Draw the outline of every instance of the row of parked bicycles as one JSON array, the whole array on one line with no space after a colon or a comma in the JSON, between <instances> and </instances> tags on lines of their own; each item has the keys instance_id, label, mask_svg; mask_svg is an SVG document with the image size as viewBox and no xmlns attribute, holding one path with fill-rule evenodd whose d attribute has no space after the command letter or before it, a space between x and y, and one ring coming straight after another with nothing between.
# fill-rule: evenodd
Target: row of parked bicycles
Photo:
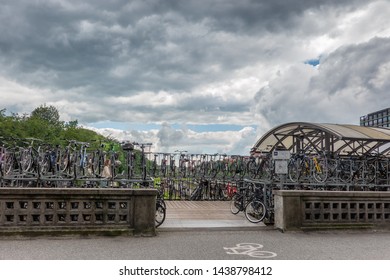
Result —
<instances>
[{"instance_id":1,"label":"row of parked bicycles","mask_svg":"<svg viewBox=\"0 0 390 280\"><path fill-rule=\"evenodd\" d=\"M367 154L359 156L347 156L331 155L322 152L314 154L303 153L294 154L289 161L288 166L288 180L293 183L303 183L307 182L312 183L342 185L365 185L386 186L390 186L390 158L380 154Z\"/></svg>"},{"instance_id":2,"label":"row of parked bicycles","mask_svg":"<svg viewBox=\"0 0 390 280\"><path fill-rule=\"evenodd\" d=\"M244 156L220 154L208 155L180 154L177 165L173 154L162 154L162 159L160 165L157 159L161 154L154 154L150 175L154 177L205 178L221 180L242 180L246 179L269 182L278 182L295 185L304 184L326 184L343 185L347 184L360 185L374 184L375 185L390 185L390 157L379 154L367 154L359 156L345 156L335 155L319 151L307 151L290 155L288 160L282 160L274 159L272 153L267 153L248 156ZM281 163L285 164L286 172L277 168Z\"/></svg>"},{"instance_id":3,"label":"row of parked bicycles","mask_svg":"<svg viewBox=\"0 0 390 280\"><path fill-rule=\"evenodd\" d=\"M49 145L38 139L30 138L25 139L5 138L0 138L0 173L2 182L25 181L49 182L51 183L60 181L64 184L73 184L77 181L84 186L100 186L104 183L130 185L135 182L149 182L154 178L167 178L185 180L191 179L201 181L205 179L211 180L232 181L248 179L252 180L270 182L281 182L287 184L355 184L390 185L390 157L379 154L368 154L361 156L340 156L322 152L309 151L291 154L287 160L281 161L274 158L272 153L257 154L248 156L220 154L192 154L181 151L170 153L162 153L150 152L152 143L145 143L127 142L118 144L116 150L112 143L100 143L92 148L91 143L70 140L66 140L66 145ZM285 171L277 170L281 162L287 167Z\"/></svg>"},{"instance_id":4,"label":"row of parked bicycles","mask_svg":"<svg viewBox=\"0 0 390 280\"><path fill-rule=\"evenodd\" d=\"M221 200L223 201L230 200L237 191L238 188L243 181L241 180L213 180L204 178L199 180L193 179L183 179L160 178L154 180L154 185L157 189L161 189L163 194L163 198L170 200L194 200L192 201L201 200Z\"/></svg>"},{"instance_id":5,"label":"row of parked bicycles","mask_svg":"<svg viewBox=\"0 0 390 280\"><path fill-rule=\"evenodd\" d=\"M189 154L177 151L172 153L150 153L151 143L126 142L122 143L99 143L82 142L74 140L64 140L65 145L52 145L45 143L40 139L32 138L21 139L0 137L0 177L2 185L24 185L39 184L45 186L81 186L85 187L116 186L131 186L135 183L150 183L152 179L158 177L165 178L202 180L203 178L241 180L246 176L249 157L237 155L215 154Z\"/></svg>"},{"instance_id":6,"label":"row of parked bicycles","mask_svg":"<svg viewBox=\"0 0 390 280\"><path fill-rule=\"evenodd\" d=\"M352 184L356 185L363 184L390 185L390 157L379 154L369 154L358 156L345 156L335 155L319 151L307 151L289 155L289 159L284 161L287 171L278 170L277 166L283 161L274 158L272 153L267 153L247 156L218 154L206 154L198 155L181 153L175 157L175 154L153 154L154 158L151 162L150 175L154 177L197 178L205 178L223 180L241 180L248 179L269 182L279 182L293 184L311 183L312 184Z\"/></svg>"},{"instance_id":7,"label":"row of parked bicycles","mask_svg":"<svg viewBox=\"0 0 390 280\"><path fill-rule=\"evenodd\" d=\"M0 171L1 179L3 184L9 184L15 182L38 182L41 184L53 184L53 182L61 182L61 186L68 184L75 186L76 181L82 182L82 186L103 186L97 182L131 181L146 181L147 174L146 172L147 160L145 151L145 147L152 144L126 143L100 143L92 148L91 143L72 140L65 140L66 145L49 145L38 139L32 138L21 139L11 138L0 138ZM138 145L139 149L135 149Z\"/></svg>"}]
</instances>

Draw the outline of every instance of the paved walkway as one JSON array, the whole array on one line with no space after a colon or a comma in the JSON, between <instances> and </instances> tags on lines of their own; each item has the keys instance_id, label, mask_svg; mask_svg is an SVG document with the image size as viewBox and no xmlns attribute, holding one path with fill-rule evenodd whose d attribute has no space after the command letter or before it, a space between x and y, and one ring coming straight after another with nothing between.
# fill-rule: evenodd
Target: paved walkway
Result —
<instances>
[{"instance_id":1,"label":"paved walkway","mask_svg":"<svg viewBox=\"0 0 390 280\"><path fill-rule=\"evenodd\" d=\"M266 227L263 223L255 224L248 221L242 211L236 215L233 215L230 211L230 201L166 201L167 207L167 214L166 219L158 230L171 230L210 229L226 229L237 230L248 229L255 230L260 229L271 228L273 227Z\"/></svg>"}]
</instances>

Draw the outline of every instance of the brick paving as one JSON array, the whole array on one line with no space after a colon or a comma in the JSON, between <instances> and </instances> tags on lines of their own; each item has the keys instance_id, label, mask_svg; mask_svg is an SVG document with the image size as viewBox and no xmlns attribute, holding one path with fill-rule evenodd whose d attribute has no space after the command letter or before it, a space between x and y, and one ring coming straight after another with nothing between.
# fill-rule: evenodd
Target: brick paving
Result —
<instances>
[{"instance_id":1,"label":"brick paving","mask_svg":"<svg viewBox=\"0 0 390 280\"><path fill-rule=\"evenodd\" d=\"M246 217L243 215L233 215L230 211L230 201L166 201L167 207L167 219L195 219L222 220L240 220Z\"/></svg>"},{"instance_id":2,"label":"brick paving","mask_svg":"<svg viewBox=\"0 0 390 280\"><path fill-rule=\"evenodd\" d=\"M167 214L165 222L161 225L160 229L180 229L212 228L235 229L243 229L248 228L253 229L265 227L263 223L255 224L249 222L245 217L244 213L241 212L235 215L230 212L230 201L166 201L167 207Z\"/></svg>"}]
</instances>

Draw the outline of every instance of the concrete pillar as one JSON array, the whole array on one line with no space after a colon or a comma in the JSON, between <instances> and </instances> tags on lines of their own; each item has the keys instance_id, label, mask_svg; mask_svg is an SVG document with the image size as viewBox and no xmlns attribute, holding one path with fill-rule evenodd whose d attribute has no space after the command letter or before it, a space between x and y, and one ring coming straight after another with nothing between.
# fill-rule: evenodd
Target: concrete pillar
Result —
<instances>
[{"instance_id":1,"label":"concrete pillar","mask_svg":"<svg viewBox=\"0 0 390 280\"><path fill-rule=\"evenodd\" d=\"M300 193L292 191L279 191L274 191L275 215L275 227L280 230L284 231L288 229L291 230L300 230L302 223L301 219L302 215L301 198Z\"/></svg>"},{"instance_id":2,"label":"concrete pillar","mask_svg":"<svg viewBox=\"0 0 390 280\"><path fill-rule=\"evenodd\" d=\"M134 235L152 236L156 235L155 234L155 226L156 200L157 190L152 190L147 189L143 190L139 190L133 194L135 199L133 199L134 204L133 205L133 221Z\"/></svg>"}]
</instances>

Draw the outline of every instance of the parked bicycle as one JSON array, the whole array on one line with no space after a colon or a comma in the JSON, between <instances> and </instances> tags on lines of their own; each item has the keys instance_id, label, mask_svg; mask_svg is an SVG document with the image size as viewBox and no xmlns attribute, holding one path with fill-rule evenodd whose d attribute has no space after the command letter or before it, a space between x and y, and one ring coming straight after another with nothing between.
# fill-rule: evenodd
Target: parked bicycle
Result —
<instances>
[{"instance_id":1,"label":"parked bicycle","mask_svg":"<svg viewBox=\"0 0 390 280\"><path fill-rule=\"evenodd\" d=\"M254 191L250 198L249 197L248 202L245 208L245 216L247 220L253 223L257 223L262 222L266 215L266 207L263 202L264 200L264 196L261 187L255 186L254 187Z\"/></svg>"},{"instance_id":2,"label":"parked bicycle","mask_svg":"<svg viewBox=\"0 0 390 280\"><path fill-rule=\"evenodd\" d=\"M257 223L261 222L264 218L266 214L266 208L263 202L264 198L262 193L261 188L253 184L247 184L239 188L239 190L233 198L230 204L230 209L233 214L237 214L240 212L244 212L247 220L253 223Z\"/></svg>"},{"instance_id":3,"label":"parked bicycle","mask_svg":"<svg viewBox=\"0 0 390 280\"><path fill-rule=\"evenodd\" d=\"M160 188L159 190L158 188L158 192L156 200L156 207L155 222L155 226L156 228L162 225L165 220L166 216L166 208L167 210L166 204L164 200L164 189Z\"/></svg>"},{"instance_id":4,"label":"parked bicycle","mask_svg":"<svg viewBox=\"0 0 390 280\"><path fill-rule=\"evenodd\" d=\"M252 185L244 184L242 181L240 186L238 186L237 191L230 201L230 209L232 213L233 214L237 214L241 212L245 211L245 208L248 203L248 199L251 197L252 189Z\"/></svg>"},{"instance_id":5,"label":"parked bicycle","mask_svg":"<svg viewBox=\"0 0 390 280\"><path fill-rule=\"evenodd\" d=\"M241 178L245 178L244 177L246 173L246 168L245 157L240 155L234 155L232 156L231 157L231 162L229 166L229 171L233 179Z\"/></svg>"},{"instance_id":6,"label":"parked bicycle","mask_svg":"<svg viewBox=\"0 0 390 280\"><path fill-rule=\"evenodd\" d=\"M178 168L179 176L183 178L187 177L187 172L188 168L187 167L189 160L185 153L188 151L180 151L176 150L178 151L174 151L179 153L179 164Z\"/></svg>"},{"instance_id":7,"label":"parked bicycle","mask_svg":"<svg viewBox=\"0 0 390 280\"><path fill-rule=\"evenodd\" d=\"M269 180L273 179L274 175L274 167L270 153L265 153L267 154L262 154L258 156L250 156L250 157L247 163L247 171L251 179Z\"/></svg>"}]
</instances>

